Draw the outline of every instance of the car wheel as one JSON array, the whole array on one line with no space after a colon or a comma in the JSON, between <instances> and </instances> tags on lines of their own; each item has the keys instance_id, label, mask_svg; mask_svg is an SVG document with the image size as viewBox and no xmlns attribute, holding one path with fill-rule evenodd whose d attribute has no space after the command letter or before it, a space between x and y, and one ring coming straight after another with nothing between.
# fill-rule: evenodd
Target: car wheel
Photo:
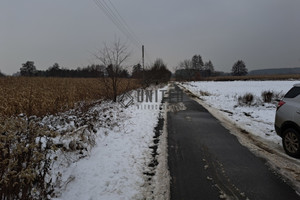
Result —
<instances>
[{"instance_id":1,"label":"car wheel","mask_svg":"<svg viewBox=\"0 0 300 200\"><path fill-rule=\"evenodd\" d=\"M293 157L295 157L299 158L300 156L300 136L299 132L292 128L289 128L283 132L283 141L282 139L284 149L287 154Z\"/></svg>"}]
</instances>

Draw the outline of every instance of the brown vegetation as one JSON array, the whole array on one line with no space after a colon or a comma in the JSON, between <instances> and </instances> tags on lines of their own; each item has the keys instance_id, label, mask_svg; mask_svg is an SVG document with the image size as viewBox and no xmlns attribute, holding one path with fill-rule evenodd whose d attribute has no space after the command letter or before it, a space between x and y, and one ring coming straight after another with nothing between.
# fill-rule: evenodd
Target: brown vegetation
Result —
<instances>
[{"instance_id":1,"label":"brown vegetation","mask_svg":"<svg viewBox=\"0 0 300 200\"><path fill-rule=\"evenodd\" d=\"M93 111L86 109L101 99L113 99L113 93L105 87L101 79L91 78L51 78L7 77L5 78L0 78L0 185L0 199L49 199L55 195L54 187L57 181L61 177L56 177L57 180L51 178L51 168L53 163L57 158L55 152L60 151L65 153L71 150L79 155L83 154L83 151L87 151L86 145L91 145L94 143L95 123L100 124L101 113L108 116L104 124L110 125L111 117L104 111ZM68 128L69 133L50 128L58 125L64 125L68 119L65 113L60 113L57 118L45 115L53 114L68 110L73 113L74 121L74 128ZM118 94L134 89L140 86L136 80L119 78L120 84L118 90ZM73 138L69 144L57 143L52 139L56 137L60 137ZM40 123L42 119L47 119L42 123ZM66 144L70 149L65 149ZM71 110L73 108L80 108Z\"/></svg>"},{"instance_id":2,"label":"brown vegetation","mask_svg":"<svg viewBox=\"0 0 300 200\"><path fill-rule=\"evenodd\" d=\"M291 74L287 75L264 75L248 76L221 76L213 77L203 78L200 80L205 81L227 81L244 80L283 80L296 79L300 79L300 74Z\"/></svg>"},{"instance_id":3,"label":"brown vegetation","mask_svg":"<svg viewBox=\"0 0 300 200\"><path fill-rule=\"evenodd\" d=\"M254 99L254 95L250 93L246 93L245 95L241 96L238 97L238 104L241 105L249 105L249 106L253 103Z\"/></svg>"},{"instance_id":4,"label":"brown vegetation","mask_svg":"<svg viewBox=\"0 0 300 200\"><path fill-rule=\"evenodd\" d=\"M6 78L0 78L0 115L9 116L23 113L29 116L33 115L40 116L62 112L74 108L77 103L83 101L87 103L101 99L110 99L112 94L107 91L100 79L94 78L37 78L15 77L8 77ZM122 79L123 84L121 83L118 90L119 94L132 89L136 88L140 86L136 80Z\"/></svg>"},{"instance_id":5,"label":"brown vegetation","mask_svg":"<svg viewBox=\"0 0 300 200\"><path fill-rule=\"evenodd\" d=\"M32 120L27 120L11 117L3 119L0 115L0 185L0 199L48 199L47 196L51 194L53 191L49 175L50 165L52 161L51 155L55 150L55 146L51 143L51 138L55 137L56 133L48 130L42 127L37 123Z\"/></svg>"}]
</instances>

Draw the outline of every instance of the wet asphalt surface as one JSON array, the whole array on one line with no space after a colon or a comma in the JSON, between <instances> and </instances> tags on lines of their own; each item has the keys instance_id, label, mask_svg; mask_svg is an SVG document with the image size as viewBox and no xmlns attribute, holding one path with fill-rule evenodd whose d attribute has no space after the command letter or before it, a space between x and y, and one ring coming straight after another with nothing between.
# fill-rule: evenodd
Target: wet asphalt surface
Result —
<instances>
[{"instance_id":1,"label":"wet asphalt surface","mask_svg":"<svg viewBox=\"0 0 300 200\"><path fill-rule=\"evenodd\" d=\"M169 156L168 161L171 178L171 200L187 200L242 199L274 200L278 199L295 200L300 198L292 188L288 185L274 172L266 165L266 161L256 156L238 142L237 138L221 125L219 121L212 116L206 109L185 94L178 98L178 91L172 90L170 96L171 101L170 104L175 104L181 101L186 106L186 110L175 112L169 112L167 116L168 140L168 152ZM175 90L180 90L177 86Z\"/></svg>"}]
</instances>

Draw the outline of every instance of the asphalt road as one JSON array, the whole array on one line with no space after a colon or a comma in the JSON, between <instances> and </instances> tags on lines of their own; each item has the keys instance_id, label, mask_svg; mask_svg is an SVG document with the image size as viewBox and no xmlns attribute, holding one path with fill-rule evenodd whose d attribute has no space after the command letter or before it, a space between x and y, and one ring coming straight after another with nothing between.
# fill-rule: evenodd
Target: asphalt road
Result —
<instances>
[{"instance_id":1,"label":"asphalt road","mask_svg":"<svg viewBox=\"0 0 300 200\"><path fill-rule=\"evenodd\" d=\"M182 99L177 97L178 92L171 90L171 99L174 103L170 102L171 105L177 105L179 100L185 105L186 110L174 112L169 112L167 116L168 140L168 150L169 156L168 161L171 177L171 200L187 200L242 199L248 199L271 200L282 199L295 200L300 198L292 188L288 185L275 173L270 170L263 159L257 157L238 142L237 138L221 125L219 121L212 116L205 108L184 94Z\"/></svg>"}]
</instances>

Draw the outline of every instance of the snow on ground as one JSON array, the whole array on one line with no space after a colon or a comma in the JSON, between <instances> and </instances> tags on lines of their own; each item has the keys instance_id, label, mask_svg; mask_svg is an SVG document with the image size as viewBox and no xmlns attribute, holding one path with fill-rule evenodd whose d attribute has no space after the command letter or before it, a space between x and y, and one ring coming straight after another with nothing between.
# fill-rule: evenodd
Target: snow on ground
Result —
<instances>
[{"instance_id":1,"label":"snow on ground","mask_svg":"<svg viewBox=\"0 0 300 200\"><path fill-rule=\"evenodd\" d=\"M149 197L149 184L147 184L148 179L144 174L148 169L148 165L152 159L150 146L153 145L154 128L157 124L160 112L159 106L162 99L162 93L158 91L158 102L149 103L145 102L137 102L136 95L134 98L134 104L126 108L121 108L121 104L114 104L110 105L111 114L114 115L118 114L118 119L113 127L109 127L99 126L97 130L95 147L90 151L90 155L75 161L61 170L57 165L55 170L59 170L62 175L61 180L63 186L60 191L61 195L53 199L62 200L80 200L85 199L89 200L106 199L112 200L117 199L145 199ZM169 175L166 171L159 169L163 171L157 174ZM164 147L159 147L160 150L165 157ZM151 190L158 190L151 185ZM169 192L163 191L164 195ZM160 179L158 176L153 179ZM157 160L162 160L162 157ZM166 90L166 87L162 89Z\"/></svg>"},{"instance_id":2,"label":"snow on ground","mask_svg":"<svg viewBox=\"0 0 300 200\"><path fill-rule=\"evenodd\" d=\"M222 111L231 121L250 133L251 133L264 139L275 143L281 145L281 138L277 136L274 127L274 123L276 108L276 102L270 103L264 103L261 96L263 91L270 91L283 96L295 83L299 83L299 81L233 81L231 82L190 82L181 84L186 88L199 97L204 100L206 104ZM249 92L255 96L253 104L249 106L247 105L238 105L238 97L244 95Z\"/></svg>"},{"instance_id":3,"label":"snow on ground","mask_svg":"<svg viewBox=\"0 0 300 200\"><path fill-rule=\"evenodd\" d=\"M300 196L300 178L299 174L300 168L300 160L287 156L283 149L281 139L276 133L274 129L274 124L277 102L267 103L263 103L261 95L263 91L271 91L280 95L284 95L293 85L300 82L300 81L234 81L230 82L195 82L179 83L180 86L188 90L201 99L195 99L211 112L230 132L236 136L240 142L258 156L264 158L267 162L268 166L278 173L283 180L289 183ZM250 105L242 105L238 103L239 96L245 95L246 93L250 93L254 95L254 102Z\"/></svg>"}]
</instances>

